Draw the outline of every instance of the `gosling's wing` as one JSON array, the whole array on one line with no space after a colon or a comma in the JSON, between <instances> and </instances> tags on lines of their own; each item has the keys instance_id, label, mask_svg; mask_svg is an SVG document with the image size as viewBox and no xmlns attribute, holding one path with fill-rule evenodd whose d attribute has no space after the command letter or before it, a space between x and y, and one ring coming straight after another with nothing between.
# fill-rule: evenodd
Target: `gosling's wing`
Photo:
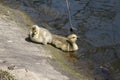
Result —
<instances>
[{"instance_id":1,"label":"gosling's wing","mask_svg":"<svg viewBox=\"0 0 120 80\"><path fill-rule=\"evenodd\" d=\"M67 41L67 38L59 35L53 35L53 40L56 40L61 42L64 43Z\"/></svg>"},{"instance_id":2,"label":"gosling's wing","mask_svg":"<svg viewBox=\"0 0 120 80\"><path fill-rule=\"evenodd\" d=\"M66 44L67 38L57 35L53 35L52 44L56 46L58 48L64 49L62 48L64 47L65 49L65 47L67 43Z\"/></svg>"}]
</instances>

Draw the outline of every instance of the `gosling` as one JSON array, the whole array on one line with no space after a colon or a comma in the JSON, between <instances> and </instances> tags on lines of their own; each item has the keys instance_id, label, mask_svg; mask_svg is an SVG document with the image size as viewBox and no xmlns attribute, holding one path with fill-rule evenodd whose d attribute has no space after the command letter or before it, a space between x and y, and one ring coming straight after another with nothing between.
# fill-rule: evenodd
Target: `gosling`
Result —
<instances>
[{"instance_id":1,"label":"gosling","mask_svg":"<svg viewBox=\"0 0 120 80\"><path fill-rule=\"evenodd\" d=\"M52 35L47 29L40 27L37 25L33 25L30 30L29 33L30 40L34 42L41 43L45 45L48 43L51 43L52 41Z\"/></svg>"},{"instance_id":2,"label":"gosling","mask_svg":"<svg viewBox=\"0 0 120 80\"><path fill-rule=\"evenodd\" d=\"M72 34L70 35L66 37L68 38L57 35L53 35L52 44L53 45L58 48L64 51L77 51L78 49L78 45L76 44L77 36L78 35Z\"/></svg>"}]
</instances>

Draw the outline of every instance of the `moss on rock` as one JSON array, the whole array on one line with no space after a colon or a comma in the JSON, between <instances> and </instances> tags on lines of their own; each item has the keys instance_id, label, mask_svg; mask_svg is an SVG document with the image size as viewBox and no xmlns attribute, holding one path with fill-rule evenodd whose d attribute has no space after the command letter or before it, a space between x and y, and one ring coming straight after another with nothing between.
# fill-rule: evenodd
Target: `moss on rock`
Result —
<instances>
[{"instance_id":1,"label":"moss on rock","mask_svg":"<svg viewBox=\"0 0 120 80\"><path fill-rule=\"evenodd\" d=\"M0 80L15 80L13 75L11 74L7 71L0 70Z\"/></svg>"}]
</instances>

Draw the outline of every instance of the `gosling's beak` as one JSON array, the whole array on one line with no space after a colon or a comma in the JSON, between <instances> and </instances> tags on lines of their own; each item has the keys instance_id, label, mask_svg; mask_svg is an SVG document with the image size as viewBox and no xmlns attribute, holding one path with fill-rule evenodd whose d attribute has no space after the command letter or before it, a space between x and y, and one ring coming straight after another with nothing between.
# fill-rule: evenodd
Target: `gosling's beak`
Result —
<instances>
[{"instance_id":1,"label":"gosling's beak","mask_svg":"<svg viewBox=\"0 0 120 80\"><path fill-rule=\"evenodd\" d=\"M32 33L32 37L34 37L35 33Z\"/></svg>"}]
</instances>

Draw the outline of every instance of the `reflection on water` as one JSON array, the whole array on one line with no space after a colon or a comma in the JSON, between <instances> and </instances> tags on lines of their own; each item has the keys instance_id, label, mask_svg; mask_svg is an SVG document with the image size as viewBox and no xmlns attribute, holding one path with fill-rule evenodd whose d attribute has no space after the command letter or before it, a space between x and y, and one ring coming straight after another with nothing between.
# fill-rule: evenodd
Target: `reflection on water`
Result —
<instances>
[{"instance_id":1,"label":"reflection on water","mask_svg":"<svg viewBox=\"0 0 120 80\"><path fill-rule=\"evenodd\" d=\"M82 72L88 76L92 76L95 80L120 80L120 36L120 5L120 0L69 0L70 2L70 7L72 19L72 23L76 29L76 32L80 38L77 43L78 43L80 49L77 53L79 60L73 64L77 67L75 68L81 72ZM16 8L18 8L27 12L28 12L35 21L37 23L41 26L41 23L47 23L49 26L44 26L47 28L51 30L52 32L61 34L66 35L69 31L70 25L68 20L68 16L66 4L65 0L17 0L13 0L14 2L16 1L20 3L22 3ZM49 27L50 25L52 29ZM8 0L9 3L10 0ZM10 3L13 4L15 3Z\"/></svg>"}]
</instances>

